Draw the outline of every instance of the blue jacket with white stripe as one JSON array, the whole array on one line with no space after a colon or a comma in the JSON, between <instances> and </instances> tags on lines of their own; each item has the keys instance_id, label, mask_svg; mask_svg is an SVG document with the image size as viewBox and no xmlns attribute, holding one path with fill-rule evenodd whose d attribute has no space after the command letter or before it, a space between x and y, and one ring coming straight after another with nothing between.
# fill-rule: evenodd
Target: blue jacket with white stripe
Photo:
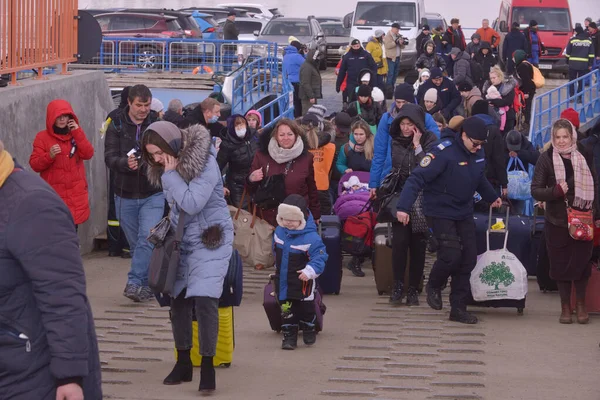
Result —
<instances>
[{"instance_id":1,"label":"blue jacket with white stripe","mask_svg":"<svg viewBox=\"0 0 600 400\"><path fill-rule=\"evenodd\" d=\"M274 278L274 287L280 301L312 299L316 284L316 279L324 270L328 257L325 246L318 232L317 227L311 214L307 220L305 228L300 230L292 230L279 226L275 230L273 237L273 243L276 259L276 274ZM299 280L299 271L304 272L310 279L307 283Z\"/></svg>"}]
</instances>

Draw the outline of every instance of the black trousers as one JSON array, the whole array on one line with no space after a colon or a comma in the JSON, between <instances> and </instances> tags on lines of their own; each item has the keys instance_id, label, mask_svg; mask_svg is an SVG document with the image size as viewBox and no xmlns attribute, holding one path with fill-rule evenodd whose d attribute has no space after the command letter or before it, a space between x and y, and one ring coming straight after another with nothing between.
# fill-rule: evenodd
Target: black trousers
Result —
<instances>
[{"instance_id":1,"label":"black trousers","mask_svg":"<svg viewBox=\"0 0 600 400\"><path fill-rule=\"evenodd\" d=\"M587 74L590 71L586 70L579 70L569 69L569 81L572 81ZM574 97L575 93L575 89L577 85L577 94L581 93L583 89L583 80L581 80L576 83L573 83L569 85L569 95Z\"/></svg>"},{"instance_id":2,"label":"black trousers","mask_svg":"<svg viewBox=\"0 0 600 400\"><path fill-rule=\"evenodd\" d=\"M305 301L299 300L287 300L280 302L283 324L286 325L297 325L301 322L313 323L314 318L316 317L314 300Z\"/></svg>"},{"instance_id":3,"label":"black trousers","mask_svg":"<svg viewBox=\"0 0 600 400\"><path fill-rule=\"evenodd\" d=\"M416 289L419 287L424 269L426 245L426 237L422 234L416 234L412 232L411 224L406 225L396 222L392 223L392 249L393 269L394 279ZM407 263L409 264L409 282L404 282L404 279ZM410 262L408 263L408 255L410 255Z\"/></svg>"},{"instance_id":4,"label":"black trousers","mask_svg":"<svg viewBox=\"0 0 600 400\"><path fill-rule=\"evenodd\" d=\"M529 125L530 124L532 108L533 100L535 96L535 92L531 94L530 93L529 98L525 99L525 107L524 112L525 124Z\"/></svg>"},{"instance_id":5,"label":"black trousers","mask_svg":"<svg viewBox=\"0 0 600 400\"><path fill-rule=\"evenodd\" d=\"M109 177L108 210L107 221L108 219L107 231L108 247L110 253L120 254L125 250L129 250L129 244L117 218L114 195L114 178L111 171Z\"/></svg>"},{"instance_id":6,"label":"black trousers","mask_svg":"<svg viewBox=\"0 0 600 400\"><path fill-rule=\"evenodd\" d=\"M451 284L450 303L452 308L465 309L471 297L470 284L470 275L476 264L477 256L475 225L472 215L465 219L457 221L439 218L431 218L431 225L435 236L439 243L437 254L437 259L430 273L429 284L432 288L441 288L451 276Z\"/></svg>"},{"instance_id":7,"label":"black trousers","mask_svg":"<svg viewBox=\"0 0 600 400\"><path fill-rule=\"evenodd\" d=\"M302 103L299 96L300 84L301 83L293 83L294 92L293 97L294 113L294 117L297 118L301 117L303 115L302 104Z\"/></svg>"}]
</instances>

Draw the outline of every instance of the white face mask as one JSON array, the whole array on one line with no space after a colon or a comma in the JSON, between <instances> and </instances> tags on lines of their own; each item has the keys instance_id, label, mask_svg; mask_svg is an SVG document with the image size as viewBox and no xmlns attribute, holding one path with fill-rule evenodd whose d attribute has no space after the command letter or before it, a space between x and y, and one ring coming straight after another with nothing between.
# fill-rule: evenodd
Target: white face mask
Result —
<instances>
[{"instance_id":1,"label":"white face mask","mask_svg":"<svg viewBox=\"0 0 600 400\"><path fill-rule=\"evenodd\" d=\"M241 138L245 137L247 131L245 127L243 128L235 129L236 134L238 138Z\"/></svg>"}]
</instances>

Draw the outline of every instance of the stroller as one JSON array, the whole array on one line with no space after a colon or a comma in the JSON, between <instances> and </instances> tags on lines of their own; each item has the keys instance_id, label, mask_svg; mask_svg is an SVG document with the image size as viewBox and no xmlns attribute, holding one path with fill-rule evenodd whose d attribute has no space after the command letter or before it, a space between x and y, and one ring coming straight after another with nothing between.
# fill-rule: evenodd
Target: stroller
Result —
<instances>
[{"instance_id":1,"label":"stroller","mask_svg":"<svg viewBox=\"0 0 600 400\"><path fill-rule=\"evenodd\" d=\"M369 182L370 176L370 172L362 172L352 172L344 174L340 180L338 186L338 197L334 205L334 211L341 221L345 221L348 217L360 214L361 212L366 210L366 206L370 199L370 193L367 191L349 194L342 194L345 189L344 183L348 182L351 177L355 176L359 179L361 183L365 183Z\"/></svg>"},{"instance_id":2,"label":"stroller","mask_svg":"<svg viewBox=\"0 0 600 400\"><path fill-rule=\"evenodd\" d=\"M370 194L368 190L352 193L342 194L345 188L344 183L348 182L352 177L357 177L361 183L365 183L369 181L370 175L368 172L351 172L344 175L340 180L338 188L338 196L333 209L343 223L342 242L342 251L353 256L347 267L355 276L362 277L365 275L361 268L361 264L364 262L365 258L370 256L372 245L374 226L376 222L375 214L369 211L371 207Z\"/></svg>"}]
</instances>

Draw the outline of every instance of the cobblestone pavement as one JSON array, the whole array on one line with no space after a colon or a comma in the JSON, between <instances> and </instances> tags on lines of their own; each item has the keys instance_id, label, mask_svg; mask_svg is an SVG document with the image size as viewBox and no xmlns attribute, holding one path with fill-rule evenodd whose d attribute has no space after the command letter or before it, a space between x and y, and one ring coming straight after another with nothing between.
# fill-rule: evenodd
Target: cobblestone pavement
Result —
<instances>
[{"instance_id":1,"label":"cobblestone pavement","mask_svg":"<svg viewBox=\"0 0 600 400\"><path fill-rule=\"evenodd\" d=\"M372 270L365 266L366 278L355 278L345 270L341 295L325 297L327 311L322 332L315 346L308 348L302 344L293 353L280 350L280 335L270 331L262 306L262 292L269 272L245 270L244 299L241 307L235 309L235 351L232 367L217 370L217 391L213 397L223 399L306 399L338 397L354 399L400 400L443 399L558 399L597 400L600 386L597 380L598 350L598 317L593 316L590 326L558 325L559 302L557 294L541 294L532 280L524 317L510 309L476 309L481 322L474 327L448 322L448 309L434 311L427 307L423 296L419 307L389 307L386 297L376 296ZM173 345L167 310L153 303L135 304L121 295L129 265L127 261L94 254L85 259L89 295L94 312L101 353L104 392L107 399L149 400L168 399L181 400L198 398L199 372L195 371L194 382L176 386L163 386L162 381L174 364Z\"/></svg>"}]
</instances>

